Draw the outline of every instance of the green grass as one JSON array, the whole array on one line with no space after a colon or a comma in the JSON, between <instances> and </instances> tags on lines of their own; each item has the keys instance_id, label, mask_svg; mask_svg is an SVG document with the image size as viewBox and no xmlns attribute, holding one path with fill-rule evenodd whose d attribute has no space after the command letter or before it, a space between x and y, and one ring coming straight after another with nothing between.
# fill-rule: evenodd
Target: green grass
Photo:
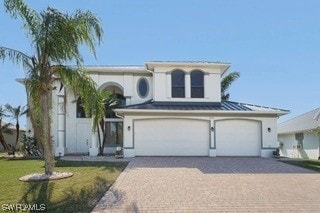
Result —
<instances>
[{"instance_id":1,"label":"green grass","mask_svg":"<svg viewBox=\"0 0 320 213\"><path fill-rule=\"evenodd\" d=\"M320 173L320 161L316 160L302 159L291 159L289 160L282 160L281 162L297 166L312 170Z\"/></svg>"},{"instance_id":2,"label":"green grass","mask_svg":"<svg viewBox=\"0 0 320 213\"><path fill-rule=\"evenodd\" d=\"M74 173L74 176L70 178L59 180L40 182L22 182L18 180L21 176L33 173L39 173L44 172L44 162L41 160L16 159L12 160L8 159L0 158L0 181L1 185L0 190L0 213L3 209L1 207L4 204L45 204L48 212L90 212L105 193L121 172L126 167L127 163L89 162L75 162L58 160L56 163L55 171L70 171Z\"/></svg>"}]
</instances>

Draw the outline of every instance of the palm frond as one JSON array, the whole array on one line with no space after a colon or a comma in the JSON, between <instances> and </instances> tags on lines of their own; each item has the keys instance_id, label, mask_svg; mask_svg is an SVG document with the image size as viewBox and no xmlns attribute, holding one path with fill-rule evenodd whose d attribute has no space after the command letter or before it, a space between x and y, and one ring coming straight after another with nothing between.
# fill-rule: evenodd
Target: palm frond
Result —
<instances>
[{"instance_id":1,"label":"palm frond","mask_svg":"<svg viewBox=\"0 0 320 213\"><path fill-rule=\"evenodd\" d=\"M240 77L240 73L238 72L231 72L233 73L229 73L227 76L223 77L222 81L221 82L221 99L224 100L228 100L230 96L230 95L231 94L227 93L227 91L230 86L236 79Z\"/></svg>"},{"instance_id":2,"label":"palm frond","mask_svg":"<svg viewBox=\"0 0 320 213\"><path fill-rule=\"evenodd\" d=\"M69 67L61 66L57 66L53 69L55 74L67 88L71 88L72 90L77 92L77 93L81 98L84 109L87 116L91 115L93 118L93 130L95 130L98 126L100 119L104 117L105 113L104 101L108 98L109 93L104 93L97 91L95 82L83 71L73 69Z\"/></svg>"},{"instance_id":3,"label":"palm frond","mask_svg":"<svg viewBox=\"0 0 320 213\"><path fill-rule=\"evenodd\" d=\"M5 47L0 47L0 59L4 60L3 61L7 59L11 61L12 63L17 64L22 64L24 68L29 69L27 70L32 69L32 57L31 57L24 53L20 51L13 49Z\"/></svg>"},{"instance_id":4,"label":"palm frond","mask_svg":"<svg viewBox=\"0 0 320 213\"><path fill-rule=\"evenodd\" d=\"M36 40L41 33L39 30L39 26L41 22L41 20L38 13L34 10L26 5L23 0L5 0L4 3L5 8L7 12L9 12L11 16L15 19L19 17L22 19L24 27L28 36L31 35L33 38L33 40Z\"/></svg>"},{"instance_id":5,"label":"palm frond","mask_svg":"<svg viewBox=\"0 0 320 213\"><path fill-rule=\"evenodd\" d=\"M62 64L67 61L75 60L78 66L82 65L83 59L79 50L79 45L83 44L87 45L90 51L95 55L95 46L101 43L103 31L100 22L90 11L84 12L77 10L74 15L64 14L55 9L48 7L47 10L43 11L40 15L43 20L42 30L43 28L43 35L41 39L39 39L39 44L43 56L47 55L50 60L56 64ZM61 36L62 33L65 36Z\"/></svg>"}]
</instances>

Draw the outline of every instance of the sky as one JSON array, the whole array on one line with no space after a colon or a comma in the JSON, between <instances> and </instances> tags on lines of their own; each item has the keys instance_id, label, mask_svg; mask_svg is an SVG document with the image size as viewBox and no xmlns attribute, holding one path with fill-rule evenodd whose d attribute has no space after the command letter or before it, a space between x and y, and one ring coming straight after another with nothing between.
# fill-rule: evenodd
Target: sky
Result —
<instances>
[{"instance_id":1,"label":"sky","mask_svg":"<svg viewBox=\"0 0 320 213\"><path fill-rule=\"evenodd\" d=\"M270 0L266 1L248 0L118 0L67 0L61 1L55 0L24 0L28 5L39 11L49 6L64 12L73 13L76 9L89 10L100 18L104 31L103 42L97 49L97 59L94 58L86 48L81 47L85 65L143 65L147 61L215 61L232 63L229 72L236 71L240 72L241 77L233 83L229 90L231 96L229 100L233 101L291 110L290 114L280 117L280 122L320 107L320 92L319 88L320 70L320 0ZM25 88L14 79L25 77L22 67L6 62L0 62L0 105L8 103L14 106L25 105L26 101ZM23 30L20 20L14 20L5 11L2 3L0 3L0 46L17 49L31 55L34 53L31 47L31 42Z\"/></svg>"}]
</instances>

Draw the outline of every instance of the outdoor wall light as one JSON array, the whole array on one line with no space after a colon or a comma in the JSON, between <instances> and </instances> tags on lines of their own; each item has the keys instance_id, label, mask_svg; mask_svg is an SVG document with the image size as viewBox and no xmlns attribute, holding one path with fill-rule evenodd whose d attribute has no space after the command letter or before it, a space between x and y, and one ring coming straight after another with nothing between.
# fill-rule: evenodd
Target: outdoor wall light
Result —
<instances>
[{"instance_id":1,"label":"outdoor wall light","mask_svg":"<svg viewBox=\"0 0 320 213\"><path fill-rule=\"evenodd\" d=\"M127 128L129 132L131 130L131 126L129 126Z\"/></svg>"},{"instance_id":2,"label":"outdoor wall light","mask_svg":"<svg viewBox=\"0 0 320 213\"><path fill-rule=\"evenodd\" d=\"M271 132L271 128L269 126L267 130L269 131L267 132Z\"/></svg>"}]
</instances>

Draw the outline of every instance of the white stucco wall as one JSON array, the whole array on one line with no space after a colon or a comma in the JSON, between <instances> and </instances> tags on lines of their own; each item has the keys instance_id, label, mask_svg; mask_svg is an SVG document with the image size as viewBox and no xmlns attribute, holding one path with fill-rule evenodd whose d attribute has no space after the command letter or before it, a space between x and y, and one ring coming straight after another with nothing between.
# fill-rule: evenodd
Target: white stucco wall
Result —
<instances>
[{"instance_id":1,"label":"white stucco wall","mask_svg":"<svg viewBox=\"0 0 320 213\"><path fill-rule=\"evenodd\" d=\"M283 143L283 145L280 150L280 155L284 157L295 158L303 158L314 159L318 159L319 156L320 136L315 134L316 133L308 132L304 132L303 149L297 149L297 142L295 138L295 133L283 134L279 134L278 137L278 141L282 143Z\"/></svg>"},{"instance_id":2,"label":"white stucco wall","mask_svg":"<svg viewBox=\"0 0 320 213\"><path fill-rule=\"evenodd\" d=\"M165 101L188 102L221 102L220 83L220 77L221 73L220 69L216 68L206 69L196 69L192 67L179 67L179 70L185 71L185 82L186 98L171 98L171 72L178 69L170 67L155 67L154 74L154 83L153 87L154 93L154 101ZM204 88L205 98L190 98L190 78L186 76L189 75L194 70L199 70L204 72Z\"/></svg>"},{"instance_id":3,"label":"white stucco wall","mask_svg":"<svg viewBox=\"0 0 320 213\"><path fill-rule=\"evenodd\" d=\"M110 85L114 85L119 87L122 89L124 97L129 100L129 104L127 101L127 105L133 104L137 104L142 103L149 100L153 98L153 79L151 75L152 74L131 74L121 73L117 74L113 73L91 73L90 75L94 80L97 84L98 89L104 89L108 86ZM138 94L137 88L137 84L140 78L144 78L147 79L149 86L149 91L147 96L143 98L141 98Z\"/></svg>"}]
</instances>

